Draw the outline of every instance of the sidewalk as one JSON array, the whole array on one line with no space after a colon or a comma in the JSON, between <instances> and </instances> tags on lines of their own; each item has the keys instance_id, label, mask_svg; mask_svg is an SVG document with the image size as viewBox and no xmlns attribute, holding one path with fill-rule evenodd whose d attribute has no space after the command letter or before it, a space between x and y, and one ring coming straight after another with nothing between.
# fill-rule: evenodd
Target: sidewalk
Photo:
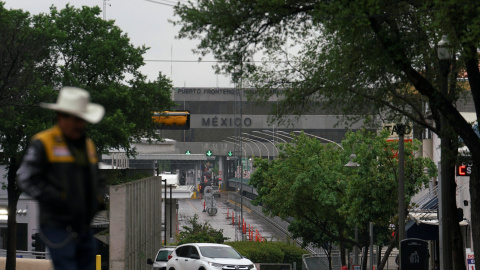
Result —
<instances>
[{"instance_id":1,"label":"sidewalk","mask_svg":"<svg viewBox=\"0 0 480 270\"><path fill-rule=\"evenodd\" d=\"M266 221L258 217L248 208L242 206L243 212L244 226L245 234L242 233L242 227L238 222L241 216L240 205L236 205L228 198L229 192L222 192L220 197L215 196L217 211L216 215L210 215L206 212L203 212L204 208L204 200L199 198L193 199L183 199L179 200L178 218L179 228L181 230L183 226L189 226L188 220L197 214L199 218L198 220L200 224L207 222L216 230L223 229L224 236L230 238L226 241L239 241L243 240L260 241L264 239L270 241L276 241L283 240L287 237L282 233L274 228Z\"/></svg>"}]
</instances>

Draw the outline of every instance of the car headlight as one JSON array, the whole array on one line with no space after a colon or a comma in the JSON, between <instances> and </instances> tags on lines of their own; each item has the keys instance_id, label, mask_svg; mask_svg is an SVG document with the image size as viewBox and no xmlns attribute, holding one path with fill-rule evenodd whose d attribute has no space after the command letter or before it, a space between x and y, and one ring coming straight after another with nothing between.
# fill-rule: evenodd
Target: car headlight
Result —
<instances>
[{"instance_id":1,"label":"car headlight","mask_svg":"<svg viewBox=\"0 0 480 270\"><path fill-rule=\"evenodd\" d=\"M223 264L216 263L212 262L208 262L210 266L217 268L222 268L223 266Z\"/></svg>"},{"instance_id":2,"label":"car headlight","mask_svg":"<svg viewBox=\"0 0 480 270\"><path fill-rule=\"evenodd\" d=\"M252 269L256 269L254 264L252 264L248 266L248 268L249 270Z\"/></svg>"}]
</instances>

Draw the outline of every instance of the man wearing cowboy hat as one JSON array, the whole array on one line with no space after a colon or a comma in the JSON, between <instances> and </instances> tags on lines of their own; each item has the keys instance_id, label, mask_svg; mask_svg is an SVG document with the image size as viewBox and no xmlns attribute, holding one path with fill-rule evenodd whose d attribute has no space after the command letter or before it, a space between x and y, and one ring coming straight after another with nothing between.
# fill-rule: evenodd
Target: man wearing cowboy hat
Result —
<instances>
[{"instance_id":1,"label":"man wearing cowboy hat","mask_svg":"<svg viewBox=\"0 0 480 270\"><path fill-rule=\"evenodd\" d=\"M65 87L61 89L56 103L41 103L39 106L57 111L57 124L51 128L34 135L32 139L18 171L18 186L26 193L38 201L40 209L40 236L49 249L55 269L95 269L95 243L90 225L95 214L103 205L105 183L100 178L98 174L98 160L94 143L85 134L86 122L97 123L104 117L104 107L98 104L90 103L90 96L88 92L82 89L73 87Z\"/></svg>"}]
</instances>

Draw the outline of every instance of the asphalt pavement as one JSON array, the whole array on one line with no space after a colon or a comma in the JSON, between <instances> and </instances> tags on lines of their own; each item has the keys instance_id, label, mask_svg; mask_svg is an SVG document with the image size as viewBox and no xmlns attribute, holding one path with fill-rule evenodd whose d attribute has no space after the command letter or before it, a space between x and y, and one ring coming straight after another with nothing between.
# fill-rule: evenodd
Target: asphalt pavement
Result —
<instances>
[{"instance_id":1,"label":"asphalt pavement","mask_svg":"<svg viewBox=\"0 0 480 270\"><path fill-rule=\"evenodd\" d=\"M254 213L252 210L244 206L240 207L240 204L236 204L232 199L233 193L222 191L220 197L215 196L216 211L212 210L208 211L209 201L201 198L189 199L179 199L178 218L179 230L182 230L182 226L191 226L188 222L196 213L198 216L198 222L201 224L208 222L215 230L222 229L224 236L230 238L226 241L239 241L243 240L252 241L277 241L286 239L286 235L273 226L263 218ZM243 222L239 222L243 215Z\"/></svg>"}]
</instances>

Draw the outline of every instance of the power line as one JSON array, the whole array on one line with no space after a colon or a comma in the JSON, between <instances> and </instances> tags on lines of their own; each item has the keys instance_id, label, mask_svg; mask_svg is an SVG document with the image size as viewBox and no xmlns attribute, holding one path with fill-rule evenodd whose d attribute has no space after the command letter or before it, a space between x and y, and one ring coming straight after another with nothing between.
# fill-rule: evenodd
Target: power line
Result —
<instances>
[{"instance_id":1,"label":"power line","mask_svg":"<svg viewBox=\"0 0 480 270\"><path fill-rule=\"evenodd\" d=\"M154 3L163 5L173 7L176 5L172 4L166 3L153 0L143 0L146 1Z\"/></svg>"},{"instance_id":2,"label":"power line","mask_svg":"<svg viewBox=\"0 0 480 270\"><path fill-rule=\"evenodd\" d=\"M185 1L177 1L163 0L143 0L146 1L162 5L173 7L177 4L180 3L186 4L189 2Z\"/></svg>"},{"instance_id":3,"label":"power line","mask_svg":"<svg viewBox=\"0 0 480 270\"><path fill-rule=\"evenodd\" d=\"M183 63L181 62L188 63L202 63L200 62L209 63L226 62L226 61L209 60L203 61L205 60L200 61L196 60L143 60L146 62L172 62Z\"/></svg>"},{"instance_id":4,"label":"power line","mask_svg":"<svg viewBox=\"0 0 480 270\"><path fill-rule=\"evenodd\" d=\"M170 63L168 62L183 63L226 63L229 61L213 60L200 60L202 61L194 60L165 60L152 59L148 60L143 60L146 62L165 62ZM249 61L249 63L281 63L296 62L294 61L270 61L266 60L268 61Z\"/></svg>"}]
</instances>

